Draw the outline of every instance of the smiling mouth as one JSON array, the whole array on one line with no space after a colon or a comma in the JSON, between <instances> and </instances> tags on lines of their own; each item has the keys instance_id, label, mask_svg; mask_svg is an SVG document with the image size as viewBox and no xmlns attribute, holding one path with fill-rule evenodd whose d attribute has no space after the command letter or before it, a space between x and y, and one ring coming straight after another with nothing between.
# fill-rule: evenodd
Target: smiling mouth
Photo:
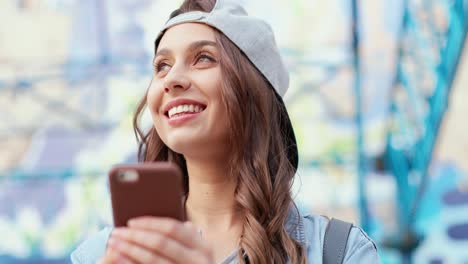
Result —
<instances>
[{"instance_id":1,"label":"smiling mouth","mask_svg":"<svg viewBox=\"0 0 468 264\"><path fill-rule=\"evenodd\" d=\"M205 110L207 106L195 104L184 104L173 107L166 112L164 114L170 119L178 117L183 115L190 114L194 114L199 113Z\"/></svg>"}]
</instances>

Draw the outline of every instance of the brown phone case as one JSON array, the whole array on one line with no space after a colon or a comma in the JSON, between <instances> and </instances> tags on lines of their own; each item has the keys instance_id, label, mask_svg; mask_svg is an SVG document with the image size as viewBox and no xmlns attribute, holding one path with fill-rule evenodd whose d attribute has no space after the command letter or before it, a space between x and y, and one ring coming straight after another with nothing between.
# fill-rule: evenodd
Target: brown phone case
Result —
<instances>
[{"instance_id":1,"label":"brown phone case","mask_svg":"<svg viewBox=\"0 0 468 264\"><path fill-rule=\"evenodd\" d=\"M183 188L182 175L180 170L175 164L167 162L154 162L129 165L118 165L113 167L109 173L109 182L114 223L115 227L126 226L129 219L141 216L152 216L169 217L177 219L181 221L185 221L185 214L183 206Z\"/></svg>"}]
</instances>

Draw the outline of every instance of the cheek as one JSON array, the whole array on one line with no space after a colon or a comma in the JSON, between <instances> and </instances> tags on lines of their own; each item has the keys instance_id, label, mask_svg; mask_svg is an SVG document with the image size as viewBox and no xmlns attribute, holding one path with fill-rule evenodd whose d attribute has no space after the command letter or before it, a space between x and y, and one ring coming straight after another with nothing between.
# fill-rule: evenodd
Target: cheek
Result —
<instances>
[{"instance_id":1,"label":"cheek","mask_svg":"<svg viewBox=\"0 0 468 264\"><path fill-rule=\"evenodd\" d=\"M153 118L154 120L157 116L157 112L159 108L160 109L162 101L162 95L163 95L162 91L157 84L158 83L152 83L148 90L147 95L147 104Z\"/></svg>"},{"instance_id":2,"label":"cheek","mask_svg":"<svg viewBox=\"0 0 468 264\"><path fill-rule=\"evenodd\" d=\"M210 124L213 125L209 129L215 136L225 138L229 138L232 132L232 128L229 125L229 118L228 111L222 99L221 92L218 90L213 90L211 96L217 98L212 104L214 110L209 114L211 114L210 118L211 120Z\"/></svg>"},{"instance_id":3,"label":"cheek","mask_svg":"<svg viewBox=\"0 0 468 264\"><path fill-rule=\"evenodd\" d=\"M163 95L163 91L160 84L157 82L153 82L149 88L148 90L147 97L147 105L149 109L153 123L154 128L155 128L157 133L163 142L165 143L165 135L166 135L164 127L163 128L162 123L160 120L161 116L158 113L158 109L162 108L161 107Z\"/></svg>"}]
</instances>

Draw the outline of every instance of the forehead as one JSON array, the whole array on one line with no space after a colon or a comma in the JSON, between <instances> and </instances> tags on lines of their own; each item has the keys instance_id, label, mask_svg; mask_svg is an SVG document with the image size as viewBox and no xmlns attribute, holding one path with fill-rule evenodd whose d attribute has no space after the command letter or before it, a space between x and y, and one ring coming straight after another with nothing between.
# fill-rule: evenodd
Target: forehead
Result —
<instances>
[{"instance_id":1,"label":"forehead","mask_svg":"<svg viewBox=\"0 0 468 264\"><path fill-rule=\"evenodd\" d=\"M162 37L159 43L157 50L158 51L162 49L177 50L181 50L187 47L192 43L197 41L206 40L215 42L215 32L213 28L207 25L199 23L184 23L172 27L167 30Z\"/></svg>"}]
</instances>

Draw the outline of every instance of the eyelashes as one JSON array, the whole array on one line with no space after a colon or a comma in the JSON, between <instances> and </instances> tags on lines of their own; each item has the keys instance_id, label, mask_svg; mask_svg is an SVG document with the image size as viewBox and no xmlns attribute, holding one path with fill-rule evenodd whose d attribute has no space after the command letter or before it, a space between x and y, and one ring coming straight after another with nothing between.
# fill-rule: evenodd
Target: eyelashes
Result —
<instances>
[{"instance_id":1,"label":"eyelashes","mask_svg":"<svg viewBox=\"0 0 468 264\"><path fill-rule=\"evenodd\" d=\"M202 61L202 59L204 59L203 62L216 62L216 60L211 56L203 53L201 54L200 55L196 57L196 61L197 63Z\"/></svg>"},{"instance_id":2,"label":"eyelashes","mask_svg":"<svg viewBox=\"0 0 468 264\"><path fill-rule=\"evenodd\" d=\"M161 62L155 63L153 66L155 74L156 73L158 73L162 71L162 67L166 66L170 67L170 65L163 61Z\"/></svg>"},{"instance_id":3,"label":"eyelashes","mask_svg":"<svg viewBox=\"0 0 468 264\"><path fill-rule=\"evenodd\" d=\"M194 60L193 65L196 65L200 63L216 63L217 61L213 56L209 55L206 53L200 53L196 55ZM164 60L157 61L153 64L154 72L156 73L160 73L160 72L169 70L170 67L172 67L168 60Z\"/></svg>"}]
</instances>

